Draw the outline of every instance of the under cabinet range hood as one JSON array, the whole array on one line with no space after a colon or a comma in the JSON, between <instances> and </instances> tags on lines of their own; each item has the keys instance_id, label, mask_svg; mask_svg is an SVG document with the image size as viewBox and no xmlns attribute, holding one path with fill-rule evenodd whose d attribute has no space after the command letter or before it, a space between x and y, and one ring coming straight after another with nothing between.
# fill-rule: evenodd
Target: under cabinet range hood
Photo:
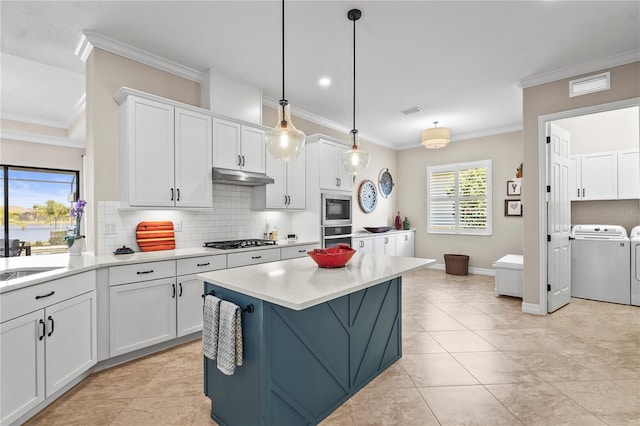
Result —
<instances>
[{"instance_id":1,"label":"under cabinet range hood","mask_svg":"<svg viewBox=\"0 0 640 426\"><path fill-rule=\"evenodd\" d=\"M248 186L257 186L275 183L274 179L266 175L267 174L228 169L214 167L212 170L213 183L228 184Z\"/></svg>"}]
</instances>

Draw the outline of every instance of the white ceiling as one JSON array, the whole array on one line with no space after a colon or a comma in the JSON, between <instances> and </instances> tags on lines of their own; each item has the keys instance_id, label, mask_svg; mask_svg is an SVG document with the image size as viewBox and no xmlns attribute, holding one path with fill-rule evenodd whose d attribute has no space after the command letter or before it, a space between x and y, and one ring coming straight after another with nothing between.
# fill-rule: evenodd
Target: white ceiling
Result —
<instances>
[{"instance_id":1,"label":"white ceiling","mask_svg":"<svg viewBox=\"0 0 640 426\"><path fill-rule=\"evenodd\" d=\"M348 10L355 7L362 10L362 19L357 22L357 104L356 125L363 138L400 149L419 145L420 132L436 121L452 130L453 140L522 128L522 92L517 82L532 76L560 78L640 59L640 2L636 1L352 1L314 1L288 0L286 6L286 95L293 107L321 117L349 130L352 124L352 23L345 18ZM279 1L2 1L0 5L1 21L1 114L5 118L67 128L77 115L84 92L84 63L73 53L83 31L91 31L199 71L216 69L262 89L266 98L281 98L281 5ZM318 80L325 75L334 81L329 88L319 87ZM417 106L423 111L405 116L400 111Z\"/></svg>"}]
</instances>

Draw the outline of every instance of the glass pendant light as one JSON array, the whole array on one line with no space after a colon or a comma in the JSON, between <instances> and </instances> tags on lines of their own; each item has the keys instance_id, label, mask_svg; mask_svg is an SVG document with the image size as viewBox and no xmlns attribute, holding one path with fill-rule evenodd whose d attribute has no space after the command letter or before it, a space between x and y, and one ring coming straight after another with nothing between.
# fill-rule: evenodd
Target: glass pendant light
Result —
<instances>
[{"instance_id":1,"label":"glass pendant light","mask_svg":"<svg viewBox=\"0 0 640 426\"><path fill-rule=\"evenodd\" d=\"M340 159L346 171L351 175L355 176L363 172L368 166L371 160L371 155L367 152L358 149L359 139L358 131L355 125L356 85L356 46L355 23L361 16L361 11L358 9L353 9L348 11L347 18L353 22L353 103L353 128L350 132L350 139L351 147L348 151L344 152L340 155Z\"/></svg>"},{"instance_id":2,"label":"glass pendant light","mask_svg":"<svg viewBox=\"0 0 640 426\"><path fill-rule=\"evenodd\" d=\"M289 103L285 97L285 10L284 0L282 2L282 97L279 102L278 113L278 121L273 129L269 130L266 134L266 146L273 157L279 160L287 161L297 158L301 152L306 138L303 132L295 128L291 120Z\"/></svg>"}]
</instances>

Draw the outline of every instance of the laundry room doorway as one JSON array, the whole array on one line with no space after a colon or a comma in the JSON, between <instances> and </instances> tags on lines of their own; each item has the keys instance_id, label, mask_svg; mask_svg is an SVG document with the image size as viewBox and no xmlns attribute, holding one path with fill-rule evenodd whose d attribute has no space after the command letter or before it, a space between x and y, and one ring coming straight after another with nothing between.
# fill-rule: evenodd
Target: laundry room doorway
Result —
<instances>
[{"instance_id":1,"label":"laundry room doorway","mask_svg":"<svg viewBox=\"0 0 640 426\"><path fill-rule=\"evenodd\" d=\"M542 249L540 261L545 263L546 280L542 280L540 285L541 305L550 313L569 303L571 296L571 247L569 236L572 225L589 223L624 226L629 233L632 228L640 224L640 173L634 169L632 175L625 174L629 163L635 167L640 161L640 98L628 100L540 116L538 121L541 149L545 154L539 157L544 161L545 173L540 176L540 198L545 204L545 226L541 228L545 233L540 239L547 242ZM624 167L621 175L617 167L619 162ZM607 164L616 165L613 171ZM585 169L581 170L581 162L585 163ZM618 180L623 183L619 191Z\"/></svg>"}]
</instances>

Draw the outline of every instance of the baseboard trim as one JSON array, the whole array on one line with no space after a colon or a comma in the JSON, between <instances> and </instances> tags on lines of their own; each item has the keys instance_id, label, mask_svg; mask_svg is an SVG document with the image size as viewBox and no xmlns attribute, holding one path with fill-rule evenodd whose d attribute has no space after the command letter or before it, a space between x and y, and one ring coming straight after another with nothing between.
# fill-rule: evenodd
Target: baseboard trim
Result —
<instances>
[{"instance_id":1,"label":"baseboard trim","mask_svg":"<svg viewBox=\"0 0 640 426\"><path fill-rule=\"evenodd\" d=\"M535 304L524 302L522 302L522 312L525 313L536 315L546 315L546 311L543 310L541 305L539 304Z\"/></svg>"},{"instance_id":2,"label":"baseboard trim","mask_svg":"<svg viewBox=\"0 0 640 426\"><path fill-rule=\"evenodd\" d=\"M479 268L473 267L469 267L469 273L475 275L495 276L495 270L493 269ZM442 270L444 271L446 269L444 263L437 263L428 267L429 269Z\"/></svg>"}]
</instances>

